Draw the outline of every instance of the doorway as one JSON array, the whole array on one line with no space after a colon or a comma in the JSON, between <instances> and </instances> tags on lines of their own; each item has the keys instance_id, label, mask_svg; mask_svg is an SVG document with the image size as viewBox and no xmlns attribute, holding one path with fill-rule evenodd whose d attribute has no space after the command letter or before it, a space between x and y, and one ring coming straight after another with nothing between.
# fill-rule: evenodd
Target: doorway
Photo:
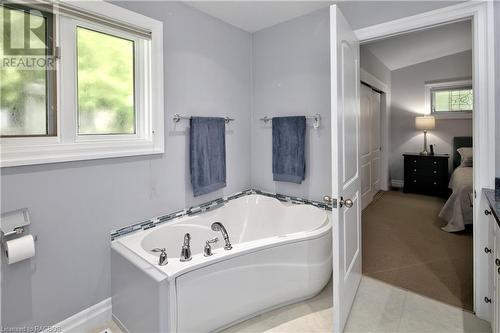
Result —
<instances>
[{"instance_id":1,"label":"doorway","mask_svg":"<svg viewBox=\"0 0 500 333\"><path fill-rule=\"evenodd\" d=\"M487 13L492 10L490 3L466 3L358 30L354 33L355 41L349 32L349 28L336 6L332 6L331 17L331 49L332 129L341 133L332 136L332 172L334 181L332 188L333 197L337 199L337 207L333 214L334 251L333 255L334 273L333 295L334 299L334 331L342 332L356 293L352 293L353 287L360 284L361 266L357 275L358 260L356 256L361 247L356 233L361 234L361 226L357 223L355 210L350 210L361 191L361 184L356 184L357 180L345 179L346 172L341 169L346 166L345 155L352 147L346 147L346 137L353 134L339 127L339 123L346 123L354 117L359 119L358 107L348 103L351 91L350 80L355 79L359 82L359 73L351 72L352 67L357 65L356 50L356 40L365 43L413 31L425 29L454 21L472 18L473 30L473 64L474 108L475 112L473 141L476 148L474 152L474 162L473 214L476 218L479 213L477 207L479 200L477 194L483 187L491 186L494 179L494 115L494 104L491 74L488 69L493 63L492 39L491 34L493 24ZM481 303L482 295L487 294L487 259L481 256L481 245L487 237L487 229L482 226L474 226L473 248L474 274L474 312L481 318L488 319L488 306ZM357 169L360 175L360 160L358 159ZM338 174L339 168L344 177ZM346 77L352 73L353 77ZM355 139L359 141L359 135Z\"/></svg>"}]
</instances>

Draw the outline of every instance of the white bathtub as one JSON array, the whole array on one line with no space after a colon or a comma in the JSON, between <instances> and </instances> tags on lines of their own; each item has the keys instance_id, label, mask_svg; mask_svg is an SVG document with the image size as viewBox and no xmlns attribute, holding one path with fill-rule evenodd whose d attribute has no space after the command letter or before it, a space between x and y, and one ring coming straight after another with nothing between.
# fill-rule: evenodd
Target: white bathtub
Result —
<instances>
[{"instance_id":1,"label":"white bathtub","mask_svg":"<svg viewBox=\"0 0 500 333\"><path fill-rule=\"evenodd\" d=\"M207 332L216 331L273 308L311 297L321 291L330 278L332 270L331 246L331 224L328 212L312 205L284 203L274 198L260 195L249 195L227 202L223 207L195 216L185 216L157 227L122 237L112 242L112 290L113 316L129 332ZM192 260L185 262L179 260L184 233L191 233ZM212 231L210 227L213 222L221 222L226 228L233 246L232 250L225 250L221 233ZM205 241L217 236L220 240L213 248L214 255L206 258L203 253ZM166 248L168 255L168 265L158 266L158 254L149 250L157 247Z\"/></svg>"}]
</instances>

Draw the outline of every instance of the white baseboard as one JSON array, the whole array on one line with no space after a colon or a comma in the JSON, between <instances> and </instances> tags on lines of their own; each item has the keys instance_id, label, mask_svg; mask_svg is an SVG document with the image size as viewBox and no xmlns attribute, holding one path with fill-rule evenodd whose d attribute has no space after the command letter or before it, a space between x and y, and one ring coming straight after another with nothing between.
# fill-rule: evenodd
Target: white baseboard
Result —
<instances>
[{"instance_id":1,"label":"white baseboard","mask_svg":"<svg viewBox=\"0 0 500 333\"><path fill-rule=\"evenodd\" d=\"M112 315L112 311L111 298L108 298L90 307L79 312L57 324L53 325L52 328L60 328L60 333L86 333L88 332L104 326L111 321ZM50 331L49 328L42 333L46 333Z\"/></svg>"},{"instance_id":2,"label":"white baseboard","mask_svg":"<svg viewBox=\"0 0 500 333\"><path fill-rule=\"evenodd\" d=\"M395 188L403 188L404 186L404 181L402 180L393 180L395 179L391 180L391 186Z\"/></svg>"}]
</instances>

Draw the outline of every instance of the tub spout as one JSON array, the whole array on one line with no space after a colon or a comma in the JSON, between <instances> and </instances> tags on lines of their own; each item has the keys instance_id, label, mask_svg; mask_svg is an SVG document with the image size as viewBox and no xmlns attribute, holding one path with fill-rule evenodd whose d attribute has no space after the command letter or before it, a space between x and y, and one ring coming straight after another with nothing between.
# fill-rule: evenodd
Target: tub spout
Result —
<instances>
[{"instance_id":1,"label":"tub spout","mask_svg":"<svg viewBox=\"0 0 500 333\"><path fill-rule=\"evenodd\" d=\"M230 242L229 236L225 228L222 223L218 222L216 222L211 225L211 229L214 231L221 231L225 244L224 249L227 250L231 250L232 248L232 246Z\"/></svg>"},{"instance_id":2,"label":"tub spout","mask_svg":"<svg viewBox=\"0 0 500 333\"><path fill-rule=\"evenodd\" d=\"M186 233L184 236L184 243L181 250L180 261L183 262L188 261L192 259L191 254L190 245L190 241L191 237L189 233Z\"/></svg>"}]
</instances>

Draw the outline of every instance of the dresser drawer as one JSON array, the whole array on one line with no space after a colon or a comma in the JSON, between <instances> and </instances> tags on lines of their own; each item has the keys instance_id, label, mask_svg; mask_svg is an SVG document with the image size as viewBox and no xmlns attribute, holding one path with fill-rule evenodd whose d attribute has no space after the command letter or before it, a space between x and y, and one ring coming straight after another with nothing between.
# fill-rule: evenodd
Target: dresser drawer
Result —
<instances>
[{"instance_id":1,"label":"dresser drawer","mask_svg":"<svg viewBox=\"0 0 500 333\"><path fill-rule=\"evenodd\" d=\"M446 186L446 182L444 180L437 177L410 177L409 180L409 184L413 187L420 187L441 188L444 186Z\"/></svg>"}]
</instances>

